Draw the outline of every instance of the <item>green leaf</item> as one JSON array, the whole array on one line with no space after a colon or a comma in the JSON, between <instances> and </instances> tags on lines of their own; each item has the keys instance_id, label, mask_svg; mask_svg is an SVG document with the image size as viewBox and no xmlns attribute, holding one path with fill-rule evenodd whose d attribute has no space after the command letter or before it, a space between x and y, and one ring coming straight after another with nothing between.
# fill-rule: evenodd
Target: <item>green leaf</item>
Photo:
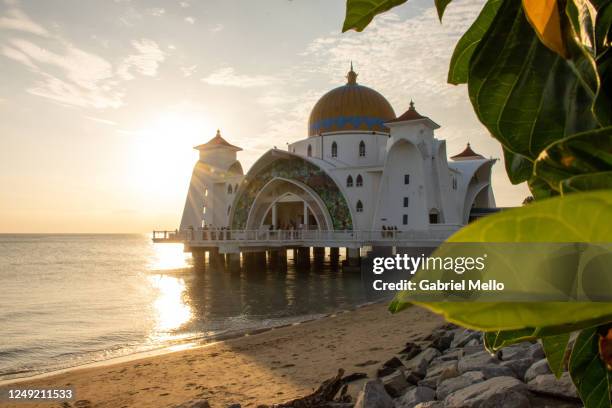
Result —
<instances>
[{"instance_id":1,"label":"green leaf","mask_svg":"<svg viewBox=\"0 0 612 408\"><path fill-rule=\"evenodd\" d=\"M575 176L562 181L561 186L561 190L562 194L583 191L590 191L604 189L612 189L612 171L608 172L593 173Z\"/></svg>"},{"instance_id":2,"label":"green leaf","mask_svg":"<svg viewBox=\"0 0 612 408\"><path fill-rule=\"evenodd\" d=\"M488 0L484 6L478 17L457 43L450 62L448 77L447 82L453 84L459 84L466 83L468 79L469 64L473 53L483 36L489 28L503 0Z\"/></svg>"},{"instance_id":3,"label":"green leaf","mask_svg":"<svg viewBox=\"0 0 612 408\"><path fill-rule=\"evenodd\" d=\"M535 202L527 206L505 211L481 219L463 228L450 238L447 242L612 242L612 225L609 221L612 217L612 189L592 192L575 194ZM520 303L466 302L450 302L420 303L416 303L444 316L448 321L478 330L489 331L503 331L530 328L538 328L541 337L547 329L547 335L557 334L574 329L587 327L612 321L612 303L558 302L524 302ZM410 292L402 292L395 297L392 311L401 310L405 302L410 302ZM487 266L490 270L496 267L489 260Z\"/></svg>"},{"instance_id":4,"label":"green leaf","mask_svg":"<svg viewBox=\"0 0 612 408\"><path fill-rule=\"evenodd\" d=\"M533 160L550 144L567 136L599 127L599 123L592 112L592 108L598 84L594 62L572 42L568 42L573 60L565 60L542 44L523 14L521 2L513 0L504 0L491 26L475 50L470 63L468 88L471 101L479 119L498 140L509 150Z\"/></svg>"},{"instance_id":5,"label":"green leaf","mask_svg":"<svg viewBox=\"0 0 612 408\"><path fill-rule=\"evenodd\" d=\"M554 336L541 337L542 344L550 369L557 378L560 378L564 370L565 360L565 354L570 338L570 333L565 333Z\"/></svg>"},{"instance_id":6,"label":"green leaf","mask_svg":"<svg viewBox=\"0 0 612 408\"><path fill-rule=\"evenodd\" d=\"M366 28L375 16L391 9L406 2L406 0L347 0L346 9L346 14L342 31L343 32L353 29L359 32Z\"/></svg>"},{"instance_id":7,"label":"green leaf","mask_svg":"<svg viewBox=\"0 0 612 408\"><path fill-rule=\"evenodd\" d=\"M534 173L536 177L547 182L555 191L561 192L561 183L565 180L578 175L607 172L612 171L612 127L604 128L581 133L564 138L550 145L543 151L535 162ZM602 183L603 174L597 177L601 180L596 183Z\"/></svg>"},{"instance_id":8,"label":"green leaf","mask_svg":"<svg viewBox=\"0 0 612 408\"><path fill-rule=\"evenodd\" d=\"M493 354L495 353L504 347L525 341L535 340L534 329L529 328L525 329L505 331L487 332L484 335L484 344L486 349Z\"/></svg>"},{"instance_id":9,"label":"green leaf","mask_svg":"<svg viewBox=\"0 0 612 408\"><path fill-rule=\"evenodd\" d=\"M511 152L504 147L503 149L505 166L507 174L512 184L518 184L528 180L531 178L533 171L533 161L522 155Z\"/></svg>"},{"instance_id":10,"label":"green leaf","mask_svg":"<svg viewBox=\"0 0 612 408\"><path fill-rule=\"evenodd\" d=\"M585 408L610 408L611 404L610 395L610 379L606 368L604 362L600 359L598 349L598 333L597 328L592 328L581 331L577 338L571 353L569 365L569 371L573 381L584 404Z\"/></svg>"},{"instance_id":11,"label":"green leaf","mask_svg":"<svg viewBox=\"0 0 612 408\"><path fill-rule=\"evenodd\" d=\"M442 21L442 18L445 10L448 5L452 0L435 0L435 4L438 16L440 21Z\"/></svg>"}]
</instances>

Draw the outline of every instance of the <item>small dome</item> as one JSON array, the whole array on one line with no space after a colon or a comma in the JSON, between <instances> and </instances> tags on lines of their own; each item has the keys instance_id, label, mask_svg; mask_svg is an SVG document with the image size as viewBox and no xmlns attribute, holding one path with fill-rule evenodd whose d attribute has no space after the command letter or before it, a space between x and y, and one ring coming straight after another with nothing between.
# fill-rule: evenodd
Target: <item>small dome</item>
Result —
<instances>
[{"instance_id":1,"label":"small dome","mask_svg":"<svg viewBox=\"0 0 612 408\"><path fill-rule=\"evenodd\" d=\"M396 118L392 105L378 92L368 87L356 84L357 73L353 72L352 63L351 68L347 75L347 84L334 89L322 96L313 108L310 115L308 133L310 137L325 132L358 130L369 131L388 131L384 123Z\"/></svg>"}]
</instances>

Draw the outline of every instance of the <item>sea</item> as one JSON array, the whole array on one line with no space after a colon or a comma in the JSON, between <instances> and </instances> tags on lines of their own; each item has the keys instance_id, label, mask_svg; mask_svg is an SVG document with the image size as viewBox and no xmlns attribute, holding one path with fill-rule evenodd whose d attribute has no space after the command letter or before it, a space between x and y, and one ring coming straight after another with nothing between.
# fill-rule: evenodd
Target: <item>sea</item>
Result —
<instances>
[{"instance_id":1,"label":"sea","mask_svg":"<svg viewBox=\"0 0 612 408\"><path fill-rule=\"evenodd\" d=\"M327 262L311 266L310 270L296 270L289 254L287 271L278 271L260 267L255 270L230 270L194 267L190 254L184 253L182 244L154 244L147 234L116 235L98 234L85 235L75 234L48 235L4 234L0 236L0 381L29 376L106 360L187 345L195 345L243 334L250 331L280 326L317 318L341 310L347 310L374 300L367 293L359 272L345 272Z\"/></svg>"}]
</instances>

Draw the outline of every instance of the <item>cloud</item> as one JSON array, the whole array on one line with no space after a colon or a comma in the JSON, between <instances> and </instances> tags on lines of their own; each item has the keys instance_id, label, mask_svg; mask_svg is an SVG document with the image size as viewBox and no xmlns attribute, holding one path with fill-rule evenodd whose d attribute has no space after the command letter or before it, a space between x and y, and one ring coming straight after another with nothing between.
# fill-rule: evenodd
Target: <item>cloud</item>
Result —
<instances>
[{"instance_id":1,"label":"cloud","mask_svg":"<svg viewBox=\"0 0 612 408\"><path fill-rule=\"evenodd\" d=\"M254 75L236 74L234 68L230 67L226 67L218 69L201 80L210 85L236 87L242 88L259 87L269 85L275 82L275 78L270 76L262 75Z\"/></svg>"},{"instance_id":2,"label":"cloud","mask_svg":"<svg viewBox=\"0 0 612 408\"><path fill-rule=\"evenodd\" d=\"M196 70L197 69L197 65L191 65L193 66L185 67L181 67L181 72L182 72L184 77L191 77Z\"/></svg>"},{"instance_id":3,"label":"cloud","mask_svg":"<svg viewBox=\"0 0 612 408\"><path fill-rule=\"evenodd\" d=\"M61 43L64 52L53 52L27 40L16 38L9 40L1 49L2 55L24 65L39 77L35 84L27 89L27 93L48 98L63 104L74 106L102 108L121 106L121 92L114 90L112 66L108 61L96 55L84 51L67 43ZM58 71L62 73L63 78L50 74Z\"/></svg>"},{"instance_id":4,"label":"cloud","mask_svg":"<svg viewBox=\"0 0 612 408\"><path fill-rule=\"evenodd\" d=\"M194 23L195 25L195 18L190 16L186 17L185 17L184 21L188 23L193 25Z\"/></svg>"},{"instance_id":5,"label":"cloud","mask_svg":"<svg viewBox=\"0 0 612 408\"><path fill-rule=\"evenodd\" d=\"M167 11L163 8L161 8L157 7L159 8L153 8L149 10L149 13L153 16L158 17L163 16L166 12Z\"/></svg>"},{"instance_id":6,"label":"cloud","mask_svg":"<svg viewBox=\"0 0 612 408\"><path fill-rule=\"evenodd\" d=\"M186 1L182 1L179 3L182 8L186 8L190 7L190 3Z\"/></svg>"},{"instance_id":7,"label":"cloud","mask_svg":"<svg viewBox=\"0 0 612 408\"><path fill-rule=\"evenodd\" d=\"M46 37L49 35L47 30L32 20L23 12L17 8L10 7L4 16L0 17L0 29L19 31Z\"/></svg>"},{"instance_id":8,"label":"cloud","mask_svg":"<svg viewBox=\"0 0 612 408\"><path fill-rule=\"evenodd\" d=\"M404 18L393 12L386 13L378 17L361 33L350 32L339 35L326 35L313 40L301 54L313 71L328 75L332 73L335 78L342 78L347 70L349 61L354 60L357 73L361 74L358 81L370 84L387 96L396 105L406 105L409 98L435 98L438 104L446 106L454 106L465 97L458 87L449 86L446 82L448 65L456 42L474 20L482 6L482 2L475 0L451 3L445 15L443 23L439 23L434 7L427 8L412 17Z\"/></svg>"},{"instance_id":9,"label":"cloud","mask_svg":"<svg viewBox=\"0 0 612 408\"><path fill-rule=\"evenodd\" d=\"M208 30L214 33L222 31L224 29L224 25L220 23L217 23Z\"/></svg>"},{"instance_id":10,"label":"cloud","mask_svg":"<svg viewBox=\"0 0 612 408\"><path fill-rule=\"evenodd\" d=\"M123 62L119 67L117 72L120 77L124 79L129 80L134 78L133 71L146 76L151 76L153 77L157 75L159 64L165 60L166 53L160 49L156 42L148 39L142 39L138 41L132 41L132 46L136 49L137 53L126 57Z\"/></svg>"},{"instance_id":11,"label":"cloud","mask_svg":"<svg viewBox=\"0 0 612 408\"><path fill-rule=\"evenodd\" d=\"M39 34L38 38L30 39L15 37L0 37L0 55L25 66L35 77L34 82L26 87L26 92L55 101L66 106L98 109L117 108L123 105L125 81L134 79L135 75L156 76L159 65L165 58L165 54L154 41L143 39L131 42L136 52L122 59L119 65L115 65L101 56L82 49L58 35L51 34L41 25L37 23L12 4L9 13L9 19L3 18L3 27L13 30L18 26L23 33ZM16 24L17 19L21 24Z\"/></svg>"}]
</instances>

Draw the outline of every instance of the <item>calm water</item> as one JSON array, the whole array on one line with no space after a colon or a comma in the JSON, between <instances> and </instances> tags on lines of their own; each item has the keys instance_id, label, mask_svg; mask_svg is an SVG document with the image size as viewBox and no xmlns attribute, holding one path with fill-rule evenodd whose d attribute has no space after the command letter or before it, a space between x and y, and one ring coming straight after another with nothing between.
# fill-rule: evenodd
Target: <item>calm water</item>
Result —
<instances>
[{"instance_id":1,"label":"calm water","mask_svg":"<svg viewBox=\"0 0 612 408\"><path fill-rule=\"evenodd\" d=\"M0 379L25 376L190 341L211 339L217 336L250 329L285 324L363 303L367 300L359 273L343 273L325 265L308 272L294 270L290 259L288 272L264 271L197 271L192 267L190 256L182 252L182 245L152 244L146 235L0 235Z\"/></svg>"}]
</instances>

